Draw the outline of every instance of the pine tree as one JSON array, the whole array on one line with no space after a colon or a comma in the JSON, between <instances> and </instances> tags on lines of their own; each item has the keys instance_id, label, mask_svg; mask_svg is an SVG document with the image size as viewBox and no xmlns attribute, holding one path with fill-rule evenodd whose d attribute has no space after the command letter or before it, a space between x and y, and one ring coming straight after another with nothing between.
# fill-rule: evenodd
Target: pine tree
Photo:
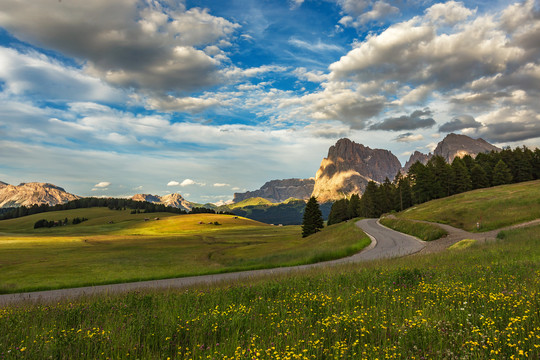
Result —
<instances>
[{"instance_id":1,"label":"pine tree","mask_svg":"<svg viewBox=\"0 0 540 360\"><path fill-rule=\"evenodd\" d=\"M334 202L331 209L328 220L328 225L336 224L344 221L348 219L348 213L349 201L346 199L341 199Z\"/></svg>"},{"instance_id":2,"label":"pine tree","mask_svg":"<svg viewBox=\"0 0 540 360\"><path fill-rule=\"evenodd\" d=\"M348 219L352 219L358 217L359 215L359 208L360 198L358 194L353 194L349 200L347 215L348 215Z\"/></svg>"},{"instance_id":3,"label":"pine tree","mask_svg":"<svg viewBox=\"0 0 540 360\"><path fill-rule=\"evenodd\" d=\"M477 164L475 164L472 168L471 173L471 177L472 185L473 189L485 188L490 186L490 182L487 174L483 167Z\"/></svg>"},{"instance_id":4,"label":"pine tree","mask_svg":"<svg viewBox=\"0 0 540 360\"><path fill-rule=\"evenodd\" d=\"M451 166L453 171L453 181L452 188L454 194L457 194L468 191L472 189L472 184L470 176L467 168L464 162L461 158L456 157L453 162Z\"/></svg>"},{"instance_id":5,"label":"pine tree","mask_svg":"<svg viewBox=\"0 0 540 360\"><path fill-rule=\"evenodd\" d=\"M304 213L302 227L302 237L306 237L319 231L324 227L322 215L318 204L316 198L312 196L309 200L305 208Z\"/></svg>"},{"instance_id":6,"label":"pine tree","mask_svg":"<svg viewBox=\"0 0 540 360\"><path fill-rule=\"evenodd\" d=\"M492 184L494 186L500 185L507 184L511 183L512 179L512 175L509 168L503 160L501 159L496 165L493 171L493 175Z\"/></svg>"}]
</instances>

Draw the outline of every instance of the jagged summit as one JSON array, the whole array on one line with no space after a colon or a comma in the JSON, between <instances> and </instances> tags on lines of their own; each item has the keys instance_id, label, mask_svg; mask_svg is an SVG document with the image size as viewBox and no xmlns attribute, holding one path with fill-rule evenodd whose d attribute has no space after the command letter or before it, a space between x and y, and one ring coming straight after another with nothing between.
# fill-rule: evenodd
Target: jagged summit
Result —
<instances>
[{"instance_id":1,"label":"jagged summit","mask_svg":"<svg viewBox=\"0 0 540 360\"><path fill-rule=\"evenodd\" d=\"M79 199L80 197L66 192L63 188L49 183L37 183L39 182L22 183L17 186L11 185L0 181L0 208L5 207L13 207L28 206L46 204L53 206L59 204L65 203L69 201Z\"/></svg>"},{"instance_id":2,"label":"jagged summit","mask_svg":"<svg viewBox=\"0 0 540 360\"><path fill-rule=\"evenodd\" d=\"M451 163L455 157L462 157L466 155L470 155L473 157L480 153L485 153L493 151L500 151L501 149L489 143L482 138L476 139L471 138L465 135L450 133L440 142L438 144L434 151L434 155L442 156L447 162Z\"/></svg>"},{"instance_id":3,"label":"jagged summit","mask_svg":"<svg viewBox=\"0 0 540 360\"><path fill-rule=\"evenodd\" d=\"M145 201L158 204L162 204L168 206L179 208L183 210L190 211L194 207L194 203L190 202L183 198L181 194L177 193L173 193L161 197L157 195L145 194L137 194L132 197L132 200L139 201Z\"/></svg>"},{"instance_id":4,"label":"jagged summit","mask_svg":"<svg viewBox=\"0 0 540 360\"><path fill-rule=\"evenodd\" d=\"M480 153L487 153L493 151L500 151L501 149L489 143L482 138L474 139L465 135L450 133L438 144L433 153L425 154L418 151L414 152L406 163L403 168L403 172L407 172L414 163L418 161L425 164L435 155L443 157L446 162L450 163L457 157L462 157L466 155L472 156L473 158Z\"/></svg>"},{"instance_id":5,"label":"jagged summit","mask_svg":"<svg viewBox=\"0 0 540 360\"><path fill-rule=\"evenodd\" d=\"M322 160L320 167L316 174L314 189L312 195L317 197L320 203L339 199L355 193L362 194L370 180L378 182L382 182L388 177L391 181L401 168L401 164L395 155L393 155L390 151L381 149L372 149L366 146L354 142L346 138L337 141L335 145L331 146L328 152L328 156Z\"/></svg>"},{"instance_id":6,"label":"jagged summit","mask_svg":"<svg viewBox=\"0 0 540 360\"><path fill-rule=\"evenodd\" d=\"M413 155L412 153L409 159L405 164L403 168L403 173L407 173L412 165L417 162L419 161L424 165L430 160L433 155L431 153L427 154L422 153L418 151L414 151Z\"/></svg>"}]
</instances>

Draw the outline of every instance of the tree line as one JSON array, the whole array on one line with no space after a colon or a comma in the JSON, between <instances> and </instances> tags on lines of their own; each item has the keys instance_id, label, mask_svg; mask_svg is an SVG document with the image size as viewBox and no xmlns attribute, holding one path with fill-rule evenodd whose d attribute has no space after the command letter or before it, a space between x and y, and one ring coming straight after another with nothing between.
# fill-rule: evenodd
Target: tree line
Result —
<instances>
[{"instance_id":1,"label":"tree line","mask_svg":"<svg viewBox=\"0 0 540 360\"><path fill-rule=\"evenodd\" d=\"M45 204L28 206L23 206L11 209L4 213L0 213L0 220L18 218L24 216L47 212L97 207L106 207L112 210L121 210L132 209L131 214L140 213L145 213L164 212L178 214L193 214L206 213L235 215L229 212L223 211L217 212L213 209L202 207L194 207L188 212L179 208L143 201L138 201L130 199L120 198L101 198L90 197L73 200L63 204L59 204L52 206Z\"/></svg>"},{"instance_id":2,"label":"tree line","mask_svg":"<svg viewBox=\"0 0 540 360\"><path fill-rule=\"evenodd\" d=\"M64 226L69 224L69 221L67 217L63 220L49 220L43 219L39 220L34 223L34 229L40 228L44 228L44 227L48 228L60 226ZM77 217L72 219L72 224L75 225L83 222L88 220L89 219L82 217L84 218L82 218Z\"/></svg>"},{"instance_id":3,"label":"tree line","mask_svg":"<svg viewBox=\"0 0 540 360\"><path fill-rule=\"evenodd\" d=\"M115 198L103 198L87 197L89 198L84 198L73 200L63 204L59 204L52 206L45 204L28 206L22 206L0 215L0 220L16 218L24 216L47 212L96 207L107 207L112 210L134 209L144 213L161 212L165 212L179 214L188 214L185 210L160 204L157 204L144 201L136 201L131 199Z\"/></svg>"},{"instance_id":4,"label":"tree line","mask_svg":"<svg viewBox=\"0 0 540 360\"><path fill-rule=\"evenodd\" d=\"M449 165L442 156L433 156L425 165L418 161L412 165L407 174L398 173L392 182L387 178L381 185L370 180L361 198L356 193L348 199L344 198L333 203L329 216L328 225L334 224L357 217L379 217L383 214L394 211L401 211L414 205L476 189L540 179L540 148L533 151L525 147L512 149L506 148L499 152L481 153L474 158L467 154L462 158L456 157Z\"/></svg>"}]
</instances>

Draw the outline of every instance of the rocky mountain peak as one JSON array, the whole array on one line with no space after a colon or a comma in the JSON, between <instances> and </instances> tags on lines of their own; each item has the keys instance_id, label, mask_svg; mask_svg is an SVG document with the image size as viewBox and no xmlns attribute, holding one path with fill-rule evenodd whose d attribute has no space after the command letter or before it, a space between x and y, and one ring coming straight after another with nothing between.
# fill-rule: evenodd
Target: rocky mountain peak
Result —
<instances>
[{"instance_id":1,"label":"rocky mountain peak","mask_svg":"<svg viewBox=\"0 0 540 360\"><path fill-rule=\"evenodd\" d=\"M46 204L53 206L59 204L65 203L69 201L79 199L80 197L66 192L63 188L49 183L37 183L39 182L22 183L17 186L7 184L2 182L0 185L0 207L11 207L28 206Z\"/></svg>"},{"instance_id":2,"label":"rocky mountain peak","mask_svg":"<svg viewBox=\"0 0 540 360\"><path fill-rule=\"evenodd\" d=\"M331 146L328 152L328 157L323 159L316 175L314 189L312 195L317 197L320 203L339 199L345 196L349 196L355 193L362 194L369 181L383 182L388 177L391 181L401 168L401 164L397 158L390 151L381 149L373 149L345 138L337 141L335 145Z\"/></svg>"},{"instance_id":3,"label":"rocky mountain peak","mask_svg":"<svg viewBox=\"0 0 540 360\"><path fill-rule=\"evenodd\" d=\"M188 211L192 209L193 205L194 204L190 202L183 198L181 194L177 193L173 193L161 197L157 195L145 194L137 194L132 197L132 200L139 201L145 201L158 204L162 204L168 206L179 208Z\"/></svg>"},{"instance_id":4,"label":"rocky mountain peak","mask_svg":"<svg viewBox=\"0 0 540 360\"><path fill-rule=\"evenodd\" d=\"M446 136L437 146L434 151L434 155L442 156L448 163L451 163L455 157L462 157L466 155L470 155L475 158L477 154L484 152L485 153L493 151L500 151L501 149L480 138L476 140L465 135L451 133Z\"/></svg>"},{"instance_id":5,"label":"rocky mountain peak","mask_svg":"<svg viewBox=\"0 0 540 360\"><path fill-rule=\"evenodd\" d=\"M423 164L425 165L430 160L433 155L431 153L427 154L422 153L418 151L414 151L413 155L412 153L409 159L405 164L403 168L403 172L406 173L408 172L411 166L415 163L419 161Z\"/></svg>"},{"instance_id":6,"label":"rocky mountain peak","mask_svg":"<svg viewBox=\"0 0 540 360\"><path fill-rule=\"evenodd\" d=\"M132 200L137 201L143 201L155 203L159 203L161 200L159 196L148 194L135 194L132 198Z\"/></svg>"}]
</instances>

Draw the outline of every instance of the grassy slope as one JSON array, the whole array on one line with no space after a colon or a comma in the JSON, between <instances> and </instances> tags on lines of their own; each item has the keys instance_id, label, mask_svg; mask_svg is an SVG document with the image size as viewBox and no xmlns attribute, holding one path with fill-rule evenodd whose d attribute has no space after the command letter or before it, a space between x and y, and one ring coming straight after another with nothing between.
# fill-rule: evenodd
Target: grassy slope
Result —
<instances>
[{"instance_id":1,"label":"grassy slope","mask_svg":"<svg viewBox=\"0 0 540 360\"><path fill-rule=\"evenodd\" d=\"M476 223L481 222L480 231L487 231L540 218L540 180L477 190L456 195L446 198L435 200L419 205L395 215L400 218L422 220L447 224L470 231L476 231Z\"/></svg>"},{"instance_id":2,"label":"grassy slope","mask_svg":"<svg viewBox=\"0 0 540 360\"><path fill-rule=\"evenodd\" d=\"M248 206L269 205L274 205L276 204L268 200L260 197L257 197L253 198L249 198L244 200L237 203L235 203L225 206L231 209L240 208Z\"/></svg>"},{"instance_id":3,"label":"grassy slope","mask_svg":"<svg viewBox=\"0 0 540 360\"><path fill-rule=\"evenodd\" d=\"M31 305L0 309L0 358L80 358L113 358L166 359L232 358L403 359L536 359L540 357L540 246L540 225L532 228L505 232L504 239L495 243L473 246L466 250L380 261L371 263L316 270L292 276L281 276L209 288L203 287L187 290L125 294L117 296L101 296L73 302L54 303L49 306Z\"/></svg>"},{"instance_id":4,"label":"grassy slope","mask_svg":"<svg viewBox=\"0 0 540 360\"><path fill-rule=\"evenodd\" d=\"M13 292L51 288L56 288L191 275L307 263L346 255L370 243L363 233L349 224L326 228L321 234L301 239L299 226L276 227L239 217L225 215L201 214L176 216L169 214L131 214L127 211L122 211L94 208L42 214L0 222L0 231L4 233L0 238L0 292ZM46 216L53 220L76 217L86 217L91 219L81 224L45 229L33 229L33 222ZM151 221L144 221L144 217L151 217ZM222 225L208 224L217 221Z\"/></svg>"},{"instance_id":5,"label":"grassy slope","mask_svg":"<svg viewBox=\"0 0 540 360\"><path fill-rule=\"evenodd\" d=\"M436 240L448 234L445 230L435 225L417 222L404 219L381 218L380 221L383 225L393 229L416 237L424 241L431 241Z\"/></svg>"}]
</instances>

